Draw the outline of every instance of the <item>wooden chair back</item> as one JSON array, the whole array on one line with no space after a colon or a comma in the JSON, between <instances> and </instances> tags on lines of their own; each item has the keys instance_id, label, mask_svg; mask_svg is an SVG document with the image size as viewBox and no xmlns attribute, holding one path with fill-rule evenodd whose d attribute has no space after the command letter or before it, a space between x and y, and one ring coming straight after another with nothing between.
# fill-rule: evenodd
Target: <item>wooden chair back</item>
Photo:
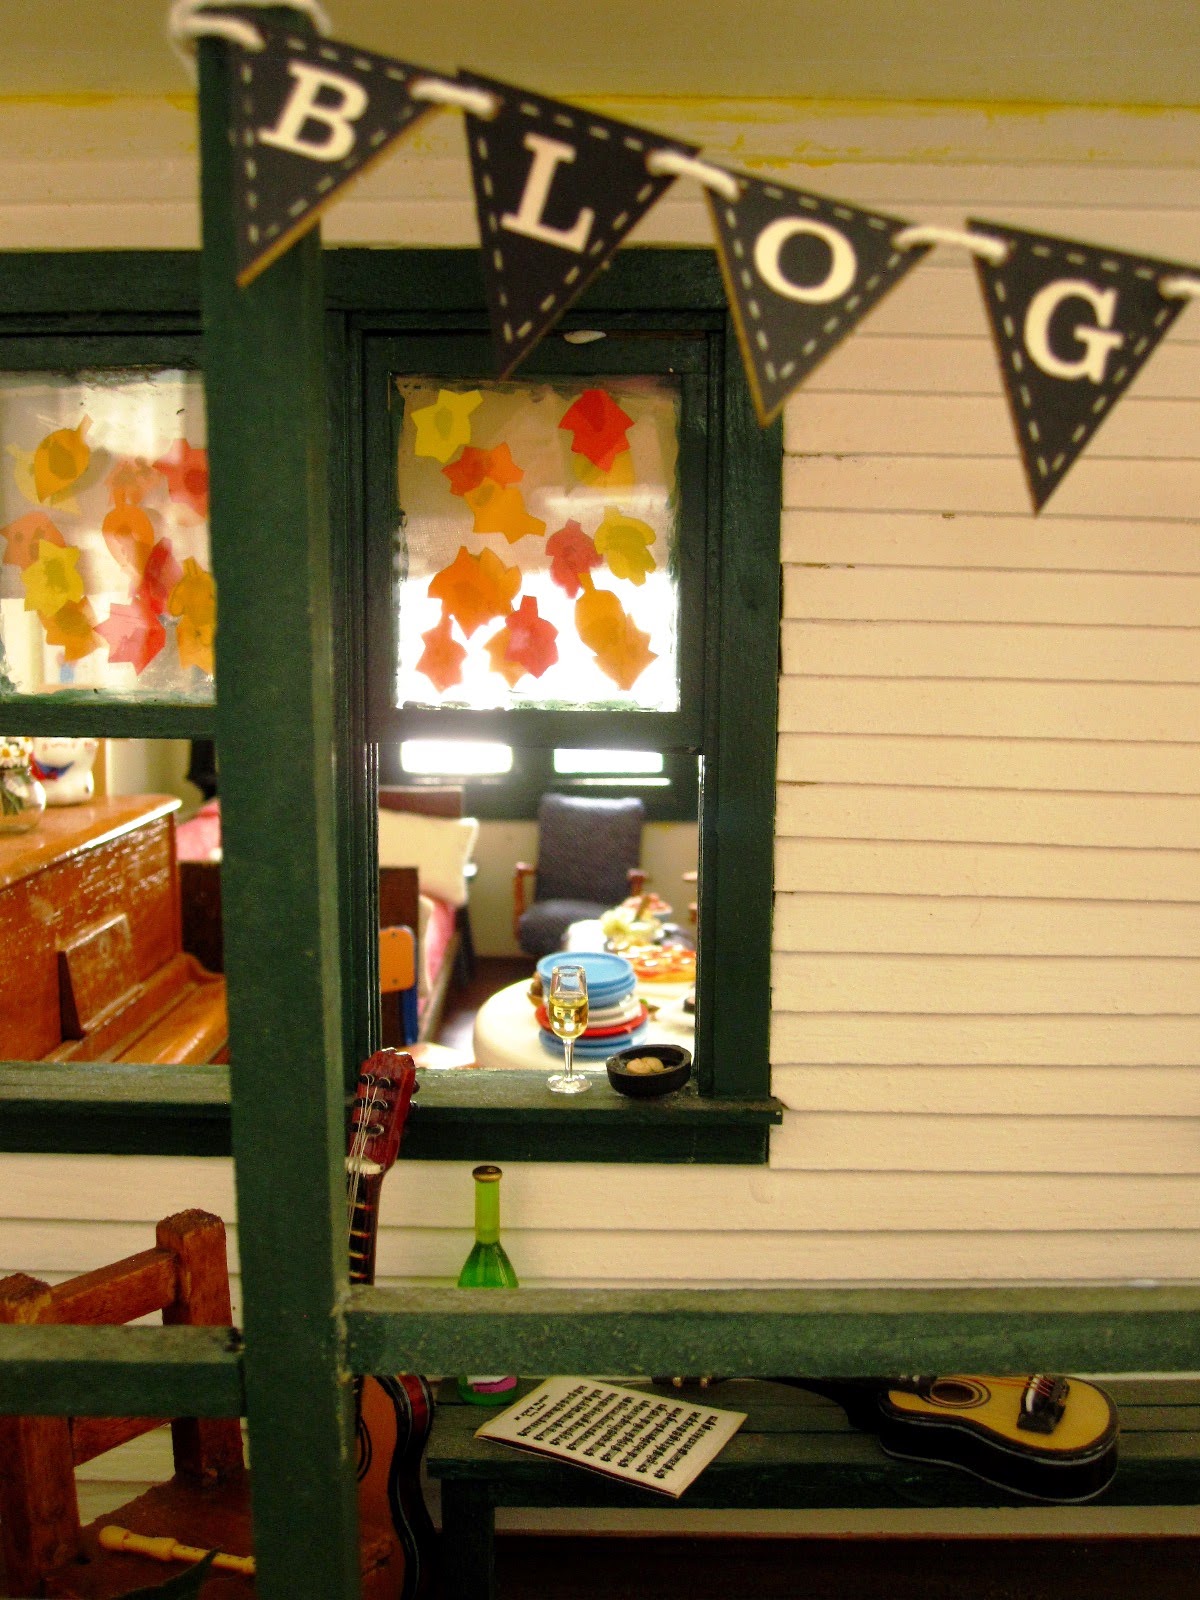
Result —
<instances>
[{"instance_id":1,"label":"wooden chair back","mask_svg":"<svg viewBox=\"0 0 1200 1600\"><path fill-rule=\"evenodd\" d=\"M164 1219L157 1226L155 1247L55 1286L20 1273L0 1279L0 1324L116 1324L160 1312L166 1325L232 1325L224 1224L219 1217L192 1209ZM27 1416L0 1416L0 1528L7 1593L18 1595L40 1594L46 1574L80 1554L81 1532L74 1468L158 1426L166 1419ZM244 1472L239 1419L172 1419L172 1446L177 1479L207 1486Z\"/></svg>"}]
</instances>

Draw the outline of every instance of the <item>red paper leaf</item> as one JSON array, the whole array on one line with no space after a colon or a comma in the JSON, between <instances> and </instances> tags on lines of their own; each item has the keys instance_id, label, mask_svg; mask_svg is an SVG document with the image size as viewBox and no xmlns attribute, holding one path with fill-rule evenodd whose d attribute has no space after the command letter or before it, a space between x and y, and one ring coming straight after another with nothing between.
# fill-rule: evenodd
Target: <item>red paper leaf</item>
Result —
<instances>
[{"instance_id":1,"label":"red paper leaf","mask_svg":"<svg viewBox=\"0 0 1200 1600\"><path fill-rule=\"evenodd\" d=\"M586 534L577 520L571 519L547 539L545 547L552 557L550 577L571 598L577 597L581 588L580 575L600 565L602 560L593 540Z\"/></svg>"},{"instance_id":2,"label":"red paper leaf","mask_svg":"<svg viewBox=\"0 0 1200 1600\"><path fill-rule=\"evenodd\" d=\"M634 421L603 389L588 389L568 408L558 426L575 434L571 450L583 455L602 471L609 471L618 455L629 448L626 430Z\"/></svg>"},{"instance_id":3,"label":"red paper leaf","mask_svg":"<svg viewBox=\"0 0 1200 1600\"><path fill-rule=\"evenodd\" d=\"M163 648L166 641L165 628L157 615L142 604L135 602L128 605L114 604L106 621L96 626L95 632L103 638L108 646L110 662L130 662L139 676Z\"/></svg>"},{"instance_id":4,"label":"red paper leaf","mask_svg":"<svg viewBox=\"0 0 1200 1600\"><path fill-rule=\"evenodd\" d=\"M208 515L209 475L207 450L192 446L185 438L176 441L160 459L154 462L154 466L166 479L171 500L185 503L201 517Z\"/></svg>"},{"instance_id":5,"label":"red paper leaf","mask_svg":"<svg viewBox=\"0 0 1200 1600\"><path fill-rule=\"evenodd\" d=\"M537 602L533 596L525 596L517 610L508 619L506 629L508 636L507 659L520 663L533 677L541 677L558 659L557 638L558 630L554 625L539 616Z\"/></svg>"}]
</instances>

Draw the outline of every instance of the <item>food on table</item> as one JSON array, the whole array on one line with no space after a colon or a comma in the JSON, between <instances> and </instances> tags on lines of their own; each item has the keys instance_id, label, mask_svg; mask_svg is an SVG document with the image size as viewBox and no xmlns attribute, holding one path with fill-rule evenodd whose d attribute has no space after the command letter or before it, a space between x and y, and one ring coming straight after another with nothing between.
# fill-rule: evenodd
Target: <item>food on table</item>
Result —
<instances>
[{"instance_id":1,"label":"food on table","mask_svg":"<svg viewBox=\"0 0 1200 1600\"><path fill-rule=\"evenodd\" d=\"M665 1071L667 1066L661 1059L651 1056L643 1056L629 1059L623 1063L623 1070L634 1075L648 1075Z\"/></svg>"}]
</instances>

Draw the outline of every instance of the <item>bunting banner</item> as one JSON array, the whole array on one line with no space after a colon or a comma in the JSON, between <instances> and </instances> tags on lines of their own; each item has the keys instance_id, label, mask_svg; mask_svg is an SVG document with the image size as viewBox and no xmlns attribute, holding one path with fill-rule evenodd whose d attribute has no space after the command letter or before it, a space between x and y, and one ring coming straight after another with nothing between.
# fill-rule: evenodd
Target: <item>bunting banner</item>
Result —
<instances>
[{"instance_id":1,"label":"bunting banner","mask_svg":"<svg viewBox=\"0 0 1200 1600\"><path fill-rule=\"evenodd\" d=\"M253 23L261 50L228 36L237 282L245 286L317 220L347 183L441 102L464 112L496 371L507 378L603 269L631 231L682 174L704 183L717 253L758 418L764 427L776 418L790 395L937 241L972 250L1035 513L1040 511L1190 299L1200 296L1200 276L1188 266L981 221L969 224L974 233L926 227L903 244L904 220L698 160L698 147L468 71L449 79L398 60L265 21L256 10Z\"/></svg>"},{"instance_id":2,"label":"bunting banner","mask_svg":"<svg viewBox=\"0 0 1200 1600\"><path fill-rule=\"evenodd\" d=\"M265 41L262 51L244 49L231 42L231 131L234 150L237 282L244 287L319 219L322 212L345 185L435 107L409 98L408 86L414 78L431 76L419 67L293 30L267 25L256 13L254 25Z\"/></svg>"},{"instance_id":3,"label":"bunting banner","mask_svg":"<svg viewBox=\"0 0 1200 1600\"><path fill-rule=\"evenodd\" d=\"M1035 509L1040 510L1187 303L1182 297L1168 298L1159 289L1164 278L1187 271L1179 265L980 221L970 224L1007 245L1005 260L997 265L978 257L976 263L1009 405Z\"/></svg>"},{"instance_id":4,"label":"bunting banner","mask_svg":"<svg viewBox=\"0 0 1200 1600\"><path fill-rule=\"evenodd\" d=\"M673 176L652 174L645 160L651 151L669 151L691 158L698 148L473 74L461 73L458 82L491 94L499 104L492 118L467 114L467 137L479 224L485 284L499 374L507 377L604 267L630 230L676 180Z\"/></svg>"},{"instance_id":5,"label":"bunting banner","mask_svg":"<svg viewBox=\"0 0 1200 1600\"><path fill-rule=\"evenodd\" d=\"M764 427L776 416L791 393L877 302L926 254L928 246L898 248L894 239L909 223L785 186L731 173L740 191L736 200L727 199L710 188L705 191L714 226L719 260L757 413Z\"/></svg>"}]
</instances>

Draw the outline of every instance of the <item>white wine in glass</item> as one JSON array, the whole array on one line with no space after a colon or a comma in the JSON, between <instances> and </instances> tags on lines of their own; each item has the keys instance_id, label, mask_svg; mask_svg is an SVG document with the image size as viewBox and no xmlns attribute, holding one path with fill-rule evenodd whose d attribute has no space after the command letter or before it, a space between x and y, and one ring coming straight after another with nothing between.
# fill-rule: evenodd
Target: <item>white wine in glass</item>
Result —
<instances>
[{"instance_id":1,"label":"white wine in glass","mask_svg":"<svg viewBox=\"0 0 1200 1600\"><path fill-rule=\"evenodd\" d=\"M574 1073L573 1066L574 1041L586 1030L588 1019L588 999L586 969L580 964L562 964L553 968L547 1008L551 1029L562 1042L565 1061L565 1072L551 1075L547 1084L552 1091L567 1094L583 1092L589 1088L588 1078Z\"/></svg>"}]
</instances>

